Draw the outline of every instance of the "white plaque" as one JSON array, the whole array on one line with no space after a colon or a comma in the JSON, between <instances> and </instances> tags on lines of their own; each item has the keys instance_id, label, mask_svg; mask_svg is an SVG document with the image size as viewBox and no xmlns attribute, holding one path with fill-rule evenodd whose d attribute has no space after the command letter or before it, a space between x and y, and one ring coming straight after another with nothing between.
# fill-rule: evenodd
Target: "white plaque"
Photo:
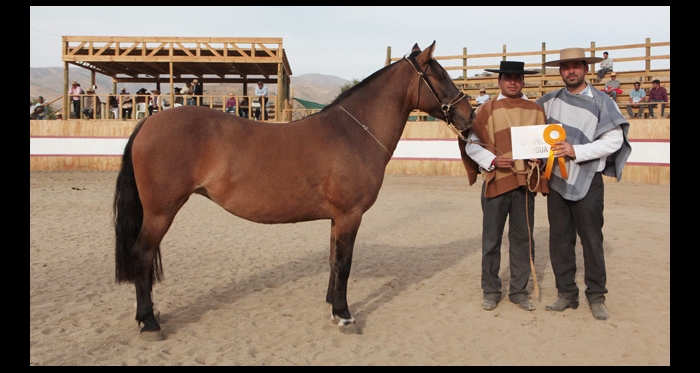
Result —
<instances>
[{"instance_id":1,"label":"white plaque","mask_svg":"<svg viewBox=\"0 0 700 373\"><path fill-rule=\"evenodd\" d=\"M547 124L543 125L537 125L527 126L511 127L512 149L513 159L547 158L550 150L550 145L544 140L544 130L550 125ZM551 136L557 136L557 132L553 132Z\"/></svg>"}]
</instances>

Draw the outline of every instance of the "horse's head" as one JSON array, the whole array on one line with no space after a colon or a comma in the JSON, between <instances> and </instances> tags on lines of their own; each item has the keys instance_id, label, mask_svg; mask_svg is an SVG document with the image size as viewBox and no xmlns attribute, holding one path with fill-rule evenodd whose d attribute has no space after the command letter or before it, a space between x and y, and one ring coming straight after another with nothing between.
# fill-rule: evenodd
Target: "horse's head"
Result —
<instances>
[{"instance_id":1,"label":"horse's head","mask_svg":"<svg viewBox=\"0 0 700 373\"><path fill-rule=\"evenodd\" d=\"M471 127L474 117L474 112L464 93L455 85L446 70L432 57L435 46L435 41L422 52L416 43L410 55L404 59L408 60L419 75L416 103L416 108L446 122L451 128L461 134Z\"/></svg>"}]
</instances>

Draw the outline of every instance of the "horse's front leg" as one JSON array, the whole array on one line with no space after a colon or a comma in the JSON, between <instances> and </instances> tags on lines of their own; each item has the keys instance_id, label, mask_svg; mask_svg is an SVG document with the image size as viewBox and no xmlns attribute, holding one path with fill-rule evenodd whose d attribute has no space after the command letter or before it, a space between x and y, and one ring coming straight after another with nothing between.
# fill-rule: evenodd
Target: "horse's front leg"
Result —
<instances>
[{"instance_id":1,"label":"horse's front leg","mask_svg":"<svg viewBox=\"0 0 700 373\"><path fill-rule=\"evenodd\" d=\"M347 326L356 322L349 310L347 302L347 284L351 268L354 245L361 218L361 217L354 219L332 220L332 224L330 246L330 277L326 300L332 307L331 318L333 321L337 316L340 320L337 326Z\"/></svg>"}]
</instances>

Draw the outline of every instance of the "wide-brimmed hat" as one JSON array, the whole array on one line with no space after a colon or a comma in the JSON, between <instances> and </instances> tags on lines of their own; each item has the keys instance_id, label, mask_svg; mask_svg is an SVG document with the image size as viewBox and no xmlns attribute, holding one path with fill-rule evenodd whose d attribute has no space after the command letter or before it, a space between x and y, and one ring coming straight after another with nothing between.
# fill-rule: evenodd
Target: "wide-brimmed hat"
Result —
<instances>
[{"instance_id":1,"label":"wide-brimmed hat","mask_svg":"<svg viewBox=\"0 0 700 373\"><path fill-rule=\"evenodd\" d=\"M72 81L71 84L72 85L78 85L80 84L76 81Z\"/></svg>"},{"instance_id":2,"label":"wide-brimmed hat","mask_svg":"<svg viewBox=\"0 0 700 373\"><path fill-rule=\"evenodd\" d=\"M583 48L566 48L560 50L560 59L546 62L542 65L547 66L559 66L561 62L574 61L585 61L586 64L590 64L600 62L605 58L599 57L586 57L585 52Z\"/></svg>"},{"instance_id":3,"label":"wide-brimmed hat","mask_svg":"<svg viewBox=\"0 0 700 373\"><path fill-rule=\"evenodd\" d=\"M147 92L147 89L143 88L140 89L136 92L139 93L143 93Z\"/></svg>"},{"instance_id":4,"label":"wide-brimmed hat","mask_svg":"<svg viewBox=\"0 0 700 373\"><path fill-rule=\"evenodd\" d=\"M617 76L617 74L613 72L609 75L612 76Z\"/></svg>"},{"instance_id":5,"label":"wide-brimmed hat","mask_svg":"<svg viewBox=\"0 0 700 373\"><path fill-rule=\"evenodd\" d=\"M151 93L158 92L156 93L160 93L160 91L158 89L155 89L151 90Z\"/></svg>"},{"instance_id":6,"label":"wide-brimmed hat","mask_svg":"<svg viewBox=\"0 0 700 373\"><path fill-rule=\"evenodd\" d=\"M500 73L527 74L536 74L537 71L524 70L524 62L518 61L500 61L500 69L485 69L485 71Z\"/></svg>"}]
</instances>

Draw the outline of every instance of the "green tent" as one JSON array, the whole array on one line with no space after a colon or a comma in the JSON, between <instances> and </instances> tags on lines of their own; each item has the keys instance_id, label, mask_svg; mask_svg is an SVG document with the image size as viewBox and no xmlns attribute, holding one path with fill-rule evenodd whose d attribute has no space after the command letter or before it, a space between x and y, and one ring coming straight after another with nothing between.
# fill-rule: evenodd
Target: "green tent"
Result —
<instances>
[{"instance_id":1,"label":"green tent","mask_svg":"<svg viewBox=\"0 0 700 373\"><path fill-rule=\"evenodd\" d=\"M295 98L295 100L301 104L305 109L323 109L326 105L310 101L299 99L300 98Z\"/></svg>"}]
</instances>

